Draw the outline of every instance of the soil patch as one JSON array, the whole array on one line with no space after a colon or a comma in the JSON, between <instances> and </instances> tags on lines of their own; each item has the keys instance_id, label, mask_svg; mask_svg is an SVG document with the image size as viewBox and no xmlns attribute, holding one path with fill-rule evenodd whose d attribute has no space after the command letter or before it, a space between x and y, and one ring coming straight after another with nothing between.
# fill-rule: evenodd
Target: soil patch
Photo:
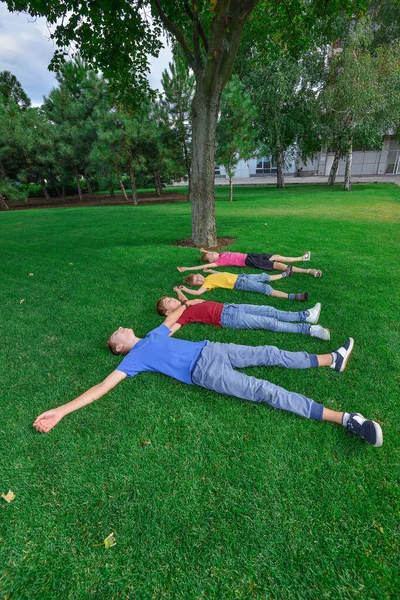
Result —
<instances>
[{"instance_id":1,"label":"soil patch","mask_svg":"<svg viewBox=\"0 0 400 600\"><path fill-rule=\"evenodd\" d=\"M230 237L218 237L217 240L217 246L206 248L209 250L218 251L228 246L236 241L236 238ZM185 238L178 241L173 245L183 247L197 247L193 242L192 238Z\"/></svg>"},{"instance_id":2,"label":"soil patch","mask_svg":"<svg viewBox=\"0 0 400 600\"><path fill-rule=\"evenodd\" d=\"M25 201L10 201L8 204L10 210L19 210L30 209L74 207L101 206L128 205L132 205L132 201L126 202L122 195L117 195L113 198L109 195L85 194L82 201L76 196L67 196L63 198L30 198ZM184 202L188 201L188 194L165 192L160 198L153 192L143 193L138 195L138 204L158 204Z\"/></svg>"}]
</instances>

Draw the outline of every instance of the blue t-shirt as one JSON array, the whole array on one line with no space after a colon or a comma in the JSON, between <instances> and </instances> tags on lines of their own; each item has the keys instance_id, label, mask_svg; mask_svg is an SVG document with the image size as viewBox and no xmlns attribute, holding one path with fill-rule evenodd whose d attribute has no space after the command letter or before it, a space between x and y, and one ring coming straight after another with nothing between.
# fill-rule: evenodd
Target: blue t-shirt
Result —
<instances>
[{"instance_id":1,"label":"blue t-shirt","mask_svg":"<svg viewBox=\"0 0 400 600\"><path fill-rule=\"evenodd\" d=\"M141 372L157 372L165 374L185 383L192 384L191 373L195 363L207 341L195 342L177 339L169 337L170 331L166 325L163 324L150 332L134 346L118 366L117 370L125 373L129 378Z\"/></svg>"}]
</instances>

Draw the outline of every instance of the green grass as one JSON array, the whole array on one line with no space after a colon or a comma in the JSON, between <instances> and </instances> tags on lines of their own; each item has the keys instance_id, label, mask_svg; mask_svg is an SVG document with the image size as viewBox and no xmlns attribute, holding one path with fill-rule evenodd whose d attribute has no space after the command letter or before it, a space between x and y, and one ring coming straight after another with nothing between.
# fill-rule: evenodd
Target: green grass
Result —
<instances>
[{"instance_id":1,"label":"green grass","mask_svg":"<svg viewBox=\"0 0 400 600\"><path fill-rule=\"evenodd\" d=\"M228 189L217 188L217 235L237 237L230 250L298 254L312 249L311 266L324 270L322 280L300 275L276 284L277 290L310 292L310 304L322 301L321 324L331 329L331 343L304 336L257 331L222 330L202 325L187 326L177 335L189 339L277 345L285 349L321 352L337 347L351 334L355 339L355 351L343 375L328 369L301 371L255 368L246 371L304 394L334 409L356 410L382 423L385 445L377 450L333 424L315 422L174 381L158 374L143 374L121 384L102 400L71 415L47 435L37 434L30 425L40 412L70 400L105 377L120 361L106 352L102 342L119 325L132 326L140 337L161 322L154 309L155 301L183 279L174 266L198 263L197 251L173 246L175 240L190 236L190 204L77 208L0 213L1 285L0 353L1 451L1 492L14 491L17 498L10 504L0 503L0 597L15 599L253 599L399 599L399 409L399 254L400 188L390 185L357 185L350 194L320 186L292 186L282 192L270 187L235 188L235 203L227 203ZM208 295L218 301L262 303L265 297L220 289ZM274 299L273 306L295 310L305 305ZM107 551L100 543L114 531L117 545Z\"/></svg>"}]
</instances>

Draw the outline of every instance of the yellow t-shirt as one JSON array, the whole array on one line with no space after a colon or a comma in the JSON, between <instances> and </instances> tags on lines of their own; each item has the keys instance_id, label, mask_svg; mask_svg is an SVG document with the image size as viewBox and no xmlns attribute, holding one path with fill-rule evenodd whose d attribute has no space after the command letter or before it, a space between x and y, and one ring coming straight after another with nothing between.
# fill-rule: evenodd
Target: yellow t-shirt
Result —
<instances>
[{"instance_id":1,"label":"yellow t-shirt","mask_svg":"<svg viewBox=\"0 0 400 600\"><path fill-rule=\"evenodd\" d=\"M238 275L227 272L221 272L219 273L212 274L205 278L202 286L209 290L217 288L222 288L233 289L237 279Z\"/></svg>"}]
</instances>

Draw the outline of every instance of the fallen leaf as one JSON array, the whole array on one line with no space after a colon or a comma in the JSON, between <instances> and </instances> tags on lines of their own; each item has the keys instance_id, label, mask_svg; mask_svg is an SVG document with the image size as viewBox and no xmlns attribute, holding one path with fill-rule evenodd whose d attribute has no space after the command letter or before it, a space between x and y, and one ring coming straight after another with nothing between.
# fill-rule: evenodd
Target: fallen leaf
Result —
<instances>
[{"instance_id":1,"label":"fallen leaf","mask_svg":"<svg viewBox=\"0 0 400 600\"><path fill-rule=\"evenodd\" d=\"M113 531L104 541L104 545L106 549L108 549L116 545L116 542Z\"/></svg>"},{"instance_id":2,"label":"fallen leaf","mask_svg":"<svg viewBox=\"0 0 400 600\"><path fill-rule=\"evenodd\" d=\"M24 299L21 299L20 302L21 305L24 301Z\"/></svg>"},{"instance_id":3,"label":"fallen leaf","mask_svg":"<svg viewBox=\"0 0 400 600\"><path fill-rule=\"evenodd\" d=\"M34 276L34 274L33 273L29 273L29 276Z\"/></svg>"},{"instance_id":4,"label":"fallen leaf","mask_svg":"<svg viewBox=\"0 0 400 600\"><path fill-rule=\"evenodd\" d=\"M71 262L67 263L70 265L73 265L73 263Z\"/></svg>"},{"instance_id":5,"label":"fallen leaf","mask_svg":"<svg viewBox=\"0 0 400 600\"><path fill-rule=\"evenodd\" d=\"M2 497L6 502L10 503L15 497L15 495L10 489L7 494L2 493Z\"/></svg>"},{"instance_id":6,"label":"fallen leaf","mask_svg":"<svg viewBox=\"0 0 400 600\"><path fill-rule=\"evenodd\" d=\"M151 445L151 442L149 441L141 441L141 445L143 446L147 445Z\"/></svg>"}]
</instances>

